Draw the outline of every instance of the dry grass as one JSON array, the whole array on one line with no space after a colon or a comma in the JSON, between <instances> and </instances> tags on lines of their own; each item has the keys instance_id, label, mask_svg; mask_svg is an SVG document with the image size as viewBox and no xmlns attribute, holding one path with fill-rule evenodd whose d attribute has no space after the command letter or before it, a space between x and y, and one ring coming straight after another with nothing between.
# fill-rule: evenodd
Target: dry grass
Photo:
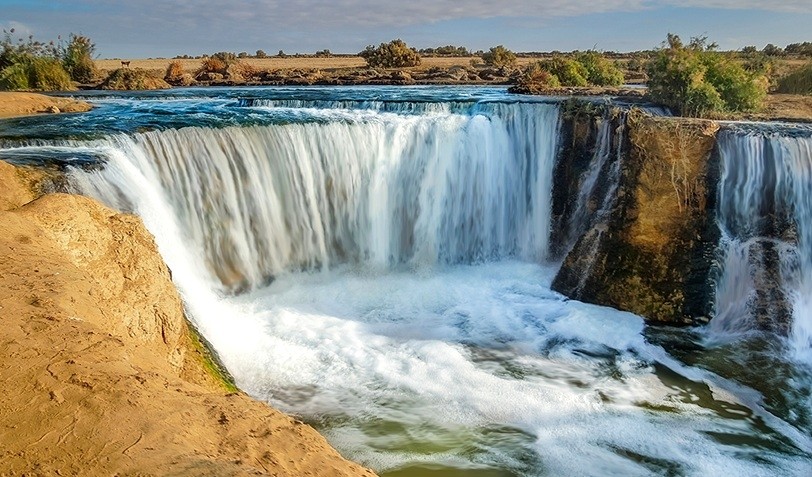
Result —
<instances>
[{"instance_id":1,"label":"dry grass","mask_svg":"<svg viewBox=\"0 0 812 477\"><path fill-rule=\"evenodd\" d=\"M366 62L360 57L301 58L274 58L250 58L240 59L241 62L258 70L293 69L318 69L328 71L341 69L362 68L366 66ZM201 59L124 59L124 61L131 61L130 68L139 68L164 73L171 62L176 61L180 62L183 68L188 71L195 71L200 67ZM424 57L420 66L412 69L417 70L424 70L435 67L470 66L471 60L479 57L446 57L428 58ZM121 68L121 60L102 59L96 61L97 68L110 71ZM521 66L535 61L531 58L519 58L517 63Z\"/></svg>"}]
</instances>

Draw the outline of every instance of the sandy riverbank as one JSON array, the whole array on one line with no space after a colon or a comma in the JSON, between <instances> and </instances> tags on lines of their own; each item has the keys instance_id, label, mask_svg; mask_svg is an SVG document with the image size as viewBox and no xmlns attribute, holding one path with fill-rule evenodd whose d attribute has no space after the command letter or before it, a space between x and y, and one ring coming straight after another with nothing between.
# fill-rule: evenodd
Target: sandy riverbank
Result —
<instances>
[{"instance_id":1,"label":"sandy riverbank","mask_svg":"<svg viewBox=\"0 0 812 477\"><path fill-rule=\"evenodd\" d=\"M88 103L67 98L50 97L42 94L23 92L0 92L0 118L4 118L39 114L77 112L83 112L91 110L92 106Z\"/></svg>"},{"instance_id":2,"label":"sandy riverbank","mask_svg":"<svg viewBox=\"0 0 812 477\"><path fill-rule=\"evenodd\" d=\"M181 302L151 236L137 217L115 212L88 198L54 193L37 198L37 184L44 178L40 172L21 169L0 161L0 388L0 476L23 475L51 476L62 475L192 475L361 476L373 473L341 458L316 431L295 419L228 387L207 360L184 318Z\"/></svg>"}]
</instances>

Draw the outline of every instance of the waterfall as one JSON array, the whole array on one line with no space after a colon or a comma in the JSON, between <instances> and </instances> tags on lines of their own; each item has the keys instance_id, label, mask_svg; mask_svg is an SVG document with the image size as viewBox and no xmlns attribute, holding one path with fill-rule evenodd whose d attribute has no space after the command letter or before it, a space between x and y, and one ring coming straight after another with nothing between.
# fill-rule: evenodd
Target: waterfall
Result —
<instances>
[{"instance_id":1,"label":"waterfall","mask_svg":"<svg viewBox=\"0 0 812 477\"><path fill-rule=\"evenodd\" d=\"M720 133L718 143L721 165L717 218L722 232L722 273L717 285L716 316L710 325L717 331L740 332L756 328L788 326L789 344L797 358L812 362L812 137L730 129Z\"/></svg>"},{"instance_id":2,"label":"waterfall","mask_svg":"<svg viewBox=\"0 0 812 477\"><path fill-rule=\"evenodd\" d=\"M471 114L444 113L413 115L373 111L340 111L328 121L218 128L193 127L115 136L85 144L108 155L106 167L92 171L74 169L71 175L75 189L116 207L149 216L135 173L159 184L158 191L178 225L182 243L205 262L205 268L227 289L254 288L289 270L328 268L337 263L357 263L372 267L417 266L445 263L471 263L512 256L530 260L544 260L548 251L552 170L557 149L558 108L549 104L484 103Z\"/></svg>"}]
</instances>

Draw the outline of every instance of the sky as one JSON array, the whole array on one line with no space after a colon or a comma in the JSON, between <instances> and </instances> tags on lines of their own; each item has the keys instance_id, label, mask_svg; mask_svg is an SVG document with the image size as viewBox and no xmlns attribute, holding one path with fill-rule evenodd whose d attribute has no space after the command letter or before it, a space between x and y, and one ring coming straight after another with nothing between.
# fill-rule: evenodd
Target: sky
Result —
<instances>
[{"instance_id":1,"label":"sky","mask_svg":"<svg viewBox=\"0 0 812 477\"><path fill-rule=\"evenodd\" d=\"M335 53L357 53L366 46L400 38L413 47L424 48L452 44L466 47L473 51L501 44L515 51L565 51L594 48L605 51L631 51L658 47L670 31L686 38L705 35L724 49L739 49L750 44L761 48L769 42L782 47L789 43L812 41L812 0L398 0L17 0L0 0L0 28L15 28L15 36L32 34L39 40L50 40L73 33L89 36L96 44L100 58L132 58L167 57L228 51L306 53L327 49Z\"/></svg>"}]
</instances>

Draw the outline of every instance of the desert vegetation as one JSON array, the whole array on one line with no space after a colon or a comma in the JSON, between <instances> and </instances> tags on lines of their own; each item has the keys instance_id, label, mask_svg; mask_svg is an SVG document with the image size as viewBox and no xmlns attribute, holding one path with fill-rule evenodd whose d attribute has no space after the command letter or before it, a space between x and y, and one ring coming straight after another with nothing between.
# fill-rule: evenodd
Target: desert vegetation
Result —
<instances>
[{"instance_id":1,"label":"desert vegetation","mask_svg":"<svg viewBox=\"0 0 812 477\"><path fill-rule=\"evenodd\" d=\"M404 41L397 39L386 43L381 43L377 48L371 45L366 47L366 49L359 53L359 56L364 59L369 67L397 68L400 67L412 67L420 65L421 61L421 57L417 50L408 46Z\"/></svg>"},{"instance_id":2,"label":"desert vegetation","mask_svg":"<svg viewBox=\"0 0 812 477\"><path fill-rule=\"evenodd\" d=\"M558 55L532 63L525 68L512 91L520 93L539 94L547 90L561 87L620 86L624 81L624 74L616 64L597 51L586 51L570 56Z\"/></svg>"},{"instance_id":3,"label":"desert vegetation","mask_svg":"<svg viewBox=\"0 0 812 477\"><path fill-rule=\"evenodd\" d=\"M795 94L800 94L807 95L812 94L812 61L805 66L789 74L778 80L777 84L776 91L780 93Z\"/></svg>"},{"instance_id":4,"label":"desert vegetation","mask_svg":"<svg viewBox=\"0 0 812 477\"><path fill-rule=\"evenodd\" d=\"M163 80L154 76L148 71L141 69L119 68L109 74L105 80L99 86L100 89L109 90L147 90L167 88L171 86Z\"/></svg>"},{"instance_id":5,"label":"desert vegetation","mask_svg":"<svg viewBox=\"0 0 812 477\"><path fill-rule=\"evenodd\" d=\"M483 53L481 57L485 65L496 68L509 67L515 66L517 61L517 57L515 53L501 45L492 48L487 52Z\"/></svg>"},{"instance_id":6,"label":"desert vegetation","mask_svg":"<svg viewBox=\"0 0 812 477\"><path fill-rule=\"evenodd\" d=\"M73 82L87 83L93 81L96 73L93 57L95 46L89 38L71 34L67 42L59 41L41 42L30 36L26 39L14 38L15 30L5 31L0 46L0 90L25 90L54 91L75 89Z\"/></svg>"},{"instance_id":7,"label":"desert vegetation","mask_svg":"<svg viewBox=\"0 0 812 477\"><path fill-rule=\"evenodd\" d=\"M647 67L649 95L652 100L672 108L681 115L695 117L706 117L728 112L743 112L752 111L758 108L767 92L768 80L760 71L747 71L740 62L735 61L729 56L716 52L716 45L708 42L706 38L693 38L688 44L684 44L678 35L669 34L666 41L649 63Z\"/></svg>"}]
</instances>

